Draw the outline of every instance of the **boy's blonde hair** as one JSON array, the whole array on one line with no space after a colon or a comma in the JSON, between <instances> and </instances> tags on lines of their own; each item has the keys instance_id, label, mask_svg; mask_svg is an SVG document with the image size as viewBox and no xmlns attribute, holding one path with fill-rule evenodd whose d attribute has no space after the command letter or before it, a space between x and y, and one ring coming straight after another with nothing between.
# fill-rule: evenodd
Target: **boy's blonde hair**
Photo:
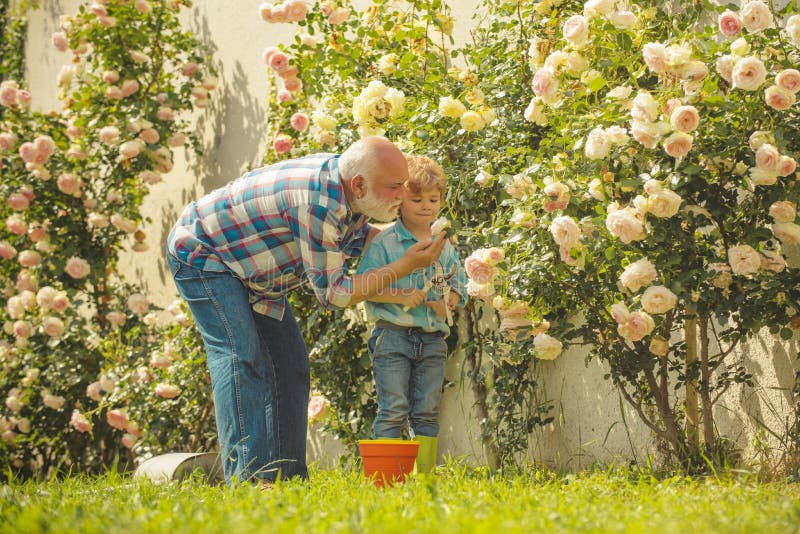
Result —
<instances>
[{"instance_id":1,"label":"boy's blonde hair","mask_svg":"<svg viewBox=\"0 0 800 534\"><path fill-rule=\"evenodd\" d=\"M429 157L417 155L406 155L408 165L409 179L405 182L405 186L414 194L419 194L426 189L437 189L440 193L443 201L445 197L447 180L442 167L435 161Z\"/></svg>"}]
</instances>

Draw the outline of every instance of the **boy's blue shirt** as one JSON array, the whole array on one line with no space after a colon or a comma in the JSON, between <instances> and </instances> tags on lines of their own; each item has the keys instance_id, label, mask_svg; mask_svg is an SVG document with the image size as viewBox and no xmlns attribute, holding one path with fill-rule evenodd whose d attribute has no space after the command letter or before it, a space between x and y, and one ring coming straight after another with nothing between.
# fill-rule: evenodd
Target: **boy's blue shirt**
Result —
<instances>
[{"instance_id":1,"label":"boy's blue shirt","mask_svg":"<svg viewBox=\"0 0 800 534\"><path fill-rule=\"evenodd\" d=\"M444 286L447 285L460 296L457 306L464 306L467 299L466 289L467 279L464 269L454 247L448 240L445 244L439 259L426 269L418 269L390 286L399 289L415 288L422 289L427 279L435 282L428 292L427 300L438 300L442 298ZM381 232L373 239L363 256L357 272L361 274L388 264L397 260L413 245L419 241L398 219L394 224ZM404 312L402 305L367 301L366 306L369 321L384 320L396 325L410 327L420 327L425 331L432 332L439 331L447 335L449 328L444 318L438 316L435 311L424 304Z\"/></svg>"}]
</instances>

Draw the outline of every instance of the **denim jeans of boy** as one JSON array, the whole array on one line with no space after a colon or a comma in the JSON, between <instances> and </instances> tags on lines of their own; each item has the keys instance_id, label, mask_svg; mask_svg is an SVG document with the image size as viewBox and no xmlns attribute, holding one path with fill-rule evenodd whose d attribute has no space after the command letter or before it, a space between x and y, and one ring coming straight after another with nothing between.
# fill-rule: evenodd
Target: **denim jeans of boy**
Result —
<instances>
[{"instance_id":1,"label":"denim jeans of boy","mask_svg":"<svg viewBox=\"0 0 800 534\"><path fill-rule=\"evenodd\" d=\"M439 406L443 384L447 345L441 332L427 333L418 328L378 325L374 328L368 345L373 361L373 372L377 389L378 412L373 429L375 438L399 438L408 424L415 435L434 437L439 433Z\"/></svg>"},{"instance_id":2,"label":"denim jeans of boy","mask_svg":"<svg viewBox=\"0 0 800 534\"><path fill-rule=\"evenodd\" d=\"M310 383L308 352L295 319L288 305L281 322L254 312L250 306L248 292L241 281L228 272L206 272L190 267L168 253L167 262L180 295L187 303L204 341L214 397L216 421L226 482L260 479L272 480L294 476L307 477L306 455L307 411Z\"/></svg>"}]
</instances>

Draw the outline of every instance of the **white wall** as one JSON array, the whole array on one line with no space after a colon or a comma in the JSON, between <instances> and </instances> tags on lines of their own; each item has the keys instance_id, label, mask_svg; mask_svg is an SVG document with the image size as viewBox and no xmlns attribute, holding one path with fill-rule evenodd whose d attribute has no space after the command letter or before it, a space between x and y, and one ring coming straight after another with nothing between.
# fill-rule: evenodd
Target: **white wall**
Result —
<instances>
[{"instance_id":1,"label":"white wall","mask_svg":"<svg viewBox=\"0 0 800 534\"><path fill-rule=\"evenodd\" d=\"M185 25L212 47L221 82L211 107L196 116L196 127L203 140L204 156L186 160L181 153L175 156L175 168L164 183L154 186L142 209L154 220L146 228L150 250L144 253L131 253L121 258L128 277L143 282L156 302L164 306L177 296L162 255L167 234L182 207L191 200L235 178L261 161L266 131L266 106L267 84L266 67L259 57L264 47L289 40L297 29L291 24L267 24L258 17L257 8L261 0L199 0L184 16ZM531 459L574 470L593 462L641 460L654 451L652 437L630 407L620 402L619 395L603 377L605 370L597 361L586 364L584 351L569 351L554 362L545 362L540 368L547 398L554 401L556 421L548 428L537 431L535 443L530 452ZM768 336L758 336L741 351L760 385L758 389L733 387L717 410L721 433L735 437L739 446L754 454L753 440L759 433L757 419L765 422L772 430L782 430L791 399L790 392L798 365L796 341L780 342ZM53 49L49 35L57 29L59 15L75 13L79 0L40 0L41 8L30 15L28 43L28 79L37 109L57 108L55 78L67 57ZM442 404L440 452L477 464L484 461L470 386L447 388ZM468 38L471 17L479 0L450 0L456 20L455 37L459 43ZM313 456L329 464L339 449L338 444L312 433L309 446ZM457 354L448 360L447 379L458 384L463 359ZM361 8L370 2L362 0L356 4Z\"/></svg>"}]
</instances>

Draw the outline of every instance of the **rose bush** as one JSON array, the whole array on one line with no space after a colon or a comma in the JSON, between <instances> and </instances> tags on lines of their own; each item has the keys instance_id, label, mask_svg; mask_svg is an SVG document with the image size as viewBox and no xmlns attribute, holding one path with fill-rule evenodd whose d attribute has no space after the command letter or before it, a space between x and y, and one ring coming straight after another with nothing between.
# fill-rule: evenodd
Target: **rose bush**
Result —
<instances>
[{"instance_id":1,"label":"rose bush","mask_svg":"<svg viewBox=\"0 0 800 534\"><path fill-rule=\"evenodd\" d=\"M84 6L77 14L62 17L60 27L51 38L55 48L68 56L57 80L63 111L44 114L30 110L31 94L17 81L7 79L0 84L0 170L3 174L0 239L1 320L5 326L0 341L0 394L5 404L0 413L0 461L20 474L41 476L60 470L95 470L114 465L125 468L135 456L182 447L208 448L213 425L205 366L184 312L163 326L156 325L148 298L118 275L119 252L127 247L139 252L148 248L140 207L145 194L171 170L173 149L191 139L186 113L209 104L208 92L216 85L203 45L179 27L178 12L188 1L108 1ZM157 382L180 386L180 394L167 402L157 395ZM153 352L167 353L171 366L150 364Z\"/></svg>"},{"instance_id":2,"label":"rose bush","mask_svg":"<svg viewBox=\"0 0 800 534\"><path fill-rule=\"evenodd\" d=\"M294 42L282 50L303 88L293 91L281 83L281 71L275 68L274 133L285 136L290 149L268 153L267 161L309 151L342 148L360 135L376 131L363 129L365 118L380 120L379 129L409 152L425 153L441 161L450 176L448 217L457 222L474 299L467 309L466 357L487 449L505 458L527 448L528 432L545 418L535 389L535 360L554 358L569 346L583 346L609 366L609 377L643 420L681 462L697 463L702 455L719 452L711 408L731 384L752 382L742 361L731 358L737 345L764 327L784 338L791 338L798 311L797 272L785 258L787 248L800 241L794 210L798 194L795 175L797 153L795 101L800 20L790 7L776 11L757 0L733 7L683 1L671 6L549 0L541 2L485 2L471 43L458 51L447 47L447 8L443 2L376 2L360 15L346 2L311 3ZM402 113L392 116L384 98L370 97L371 87L392 88L403 94ZM305 130L290 127L295 112L309 115L312 126ZM506 257L499 263L488 262L486 250L500 247ZM318 366L319 387L337 381ZM349 15L333 25L328 15L341 7ZM688 400L671 392L686 387ZM497 329L487 328L497 315Z\"/></svg>"}]
</instances>

